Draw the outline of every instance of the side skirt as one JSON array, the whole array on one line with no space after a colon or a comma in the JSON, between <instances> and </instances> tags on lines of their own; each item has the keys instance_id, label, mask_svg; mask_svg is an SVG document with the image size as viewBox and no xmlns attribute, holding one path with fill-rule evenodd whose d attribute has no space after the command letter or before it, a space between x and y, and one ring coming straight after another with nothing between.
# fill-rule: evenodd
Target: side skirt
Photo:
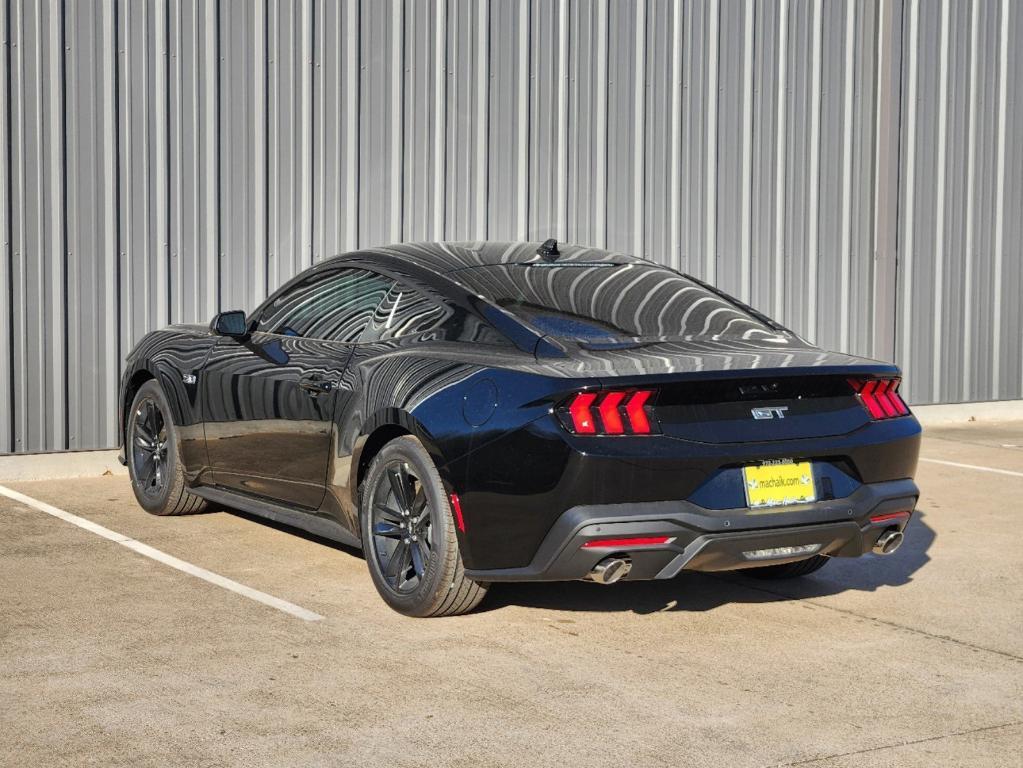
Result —
<instances>
[{"instance_id":1,"label":"side skirt","mask_svg":"<svg viewBox=\"0 0 1023 768\"><path fill-rule=\"evenodd\" d=\"M314 534L361 550L362 546L360 539L339 523L334 521L272 502L210 486L199 486L187 489L191 493L212 502L306 531Z\"/></svg>"}]
</instances>

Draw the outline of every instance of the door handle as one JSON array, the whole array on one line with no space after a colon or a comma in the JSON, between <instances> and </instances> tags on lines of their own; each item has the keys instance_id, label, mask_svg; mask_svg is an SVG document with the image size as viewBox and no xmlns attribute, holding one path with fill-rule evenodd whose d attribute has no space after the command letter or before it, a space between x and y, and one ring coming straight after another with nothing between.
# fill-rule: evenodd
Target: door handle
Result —
<instances>
[{"instance_id":1,"label":"door handle","mask_svg":"<svg viewBox=\"0 0 1023 768\"><path fill-rule=\"evenodd\" d=\"M319 375L307 375L301 377L298 383L299 387L305 390L315 397L321 394L329 394L335 387L335 383Z\"/></svg>"}]
</instances>

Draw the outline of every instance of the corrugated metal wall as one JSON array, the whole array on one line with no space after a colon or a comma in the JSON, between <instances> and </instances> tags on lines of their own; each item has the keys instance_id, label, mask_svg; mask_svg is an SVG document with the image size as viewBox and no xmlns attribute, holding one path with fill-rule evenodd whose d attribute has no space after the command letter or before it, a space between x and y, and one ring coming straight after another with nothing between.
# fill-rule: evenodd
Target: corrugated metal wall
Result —
<instances>
[{"instance_id":1,"label":"corrugated metal wall","mask_svg":"<svg viewBox=\"0 0 1023 768\"><path fill-rule=\"evenodd\" d=\"M1012 2L649 0L291 0L0 0L0 210L3 241L0 298L0 452L113 446L119 363L144 332L174 321L205 321L219 308L252 308L266 293L312 261L359 246L403 240L559 238L640 253L713 281L827 347L898 360L906 369L909 396L915 403L1023 397L1023 271L1023 4Z\"/></svg>"}]
</instances>

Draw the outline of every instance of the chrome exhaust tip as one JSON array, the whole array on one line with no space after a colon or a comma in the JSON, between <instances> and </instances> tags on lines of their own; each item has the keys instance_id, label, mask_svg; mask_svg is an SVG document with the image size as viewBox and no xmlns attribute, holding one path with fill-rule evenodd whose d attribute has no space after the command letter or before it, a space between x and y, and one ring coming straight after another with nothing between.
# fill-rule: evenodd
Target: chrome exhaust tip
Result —
<instances>
[{"instance_id":1,"label":"chrome exhaust tip","mask_svg":"<svg viewBox=\"0 0 1023 768\"><path fill-rule=\"evenodd\" d=\"M872 549L875 554L882 555L889 555L895 553L900 547L904 540L904 534L900 531L896 529L890 529L881 533Z\"/></svg>"},{"instance_id":2,"label":"chrome exhaust tip","mask_svg":"<svg viewBox=\"0 0 1023 768\"><path fill-rule=\"evenodd\" d=\"M597 563L586 578L600 584L608 585L616 582L627 575L631 569L631 562L625 559L614 557L609 557Z\"/></svg>"}]
</instances>

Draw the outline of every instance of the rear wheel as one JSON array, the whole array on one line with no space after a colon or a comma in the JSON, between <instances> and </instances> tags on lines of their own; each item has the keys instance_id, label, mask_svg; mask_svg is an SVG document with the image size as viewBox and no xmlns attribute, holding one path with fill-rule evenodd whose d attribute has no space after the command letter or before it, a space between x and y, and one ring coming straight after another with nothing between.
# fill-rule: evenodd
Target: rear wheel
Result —
<instances>
[{"instance_id":1,"label":"rear wheel","mask_svg":"<svg viewBox=\"0 0 1023 768\"><path fill-rule=\"evenodd\" d=\"M829 557L816 555L810 558L800 561L756 568L744 569L744 573L761 579L784 579L801 577L813 573L827 564Z\"/></svg>"},{"instance_id":2,"label":"rear wheel","mask_svg":"<svg viewBox=\"0 0 1023 768\"><path fill-rule=\"evenodd\" d=\"M428 453L415 437L405 436L389 442L372 461L362 489L360 517L365 555L373 581L382 598L395 610L407 616L426 617L458 615L473 610L485 596L488 586L466 578L460 555L450 507L439 475Z\"/></svg>"},{"instance_id":3,"label":"rear wheel","mask_svg":"<svg viewBox=\"0 0 1023 768\"><path fill-rule=\"evenodd\" d=\"M133 490L140 505L150 513L158 515L174 515L194 513L206 509L204 500L187 492L183 469L177 450L177 432L170 415L170 409L162 390L154 379L144 383L137 392L129 413L125 436L126 440L125 449Z\"/></svg>"}]
</instances>

